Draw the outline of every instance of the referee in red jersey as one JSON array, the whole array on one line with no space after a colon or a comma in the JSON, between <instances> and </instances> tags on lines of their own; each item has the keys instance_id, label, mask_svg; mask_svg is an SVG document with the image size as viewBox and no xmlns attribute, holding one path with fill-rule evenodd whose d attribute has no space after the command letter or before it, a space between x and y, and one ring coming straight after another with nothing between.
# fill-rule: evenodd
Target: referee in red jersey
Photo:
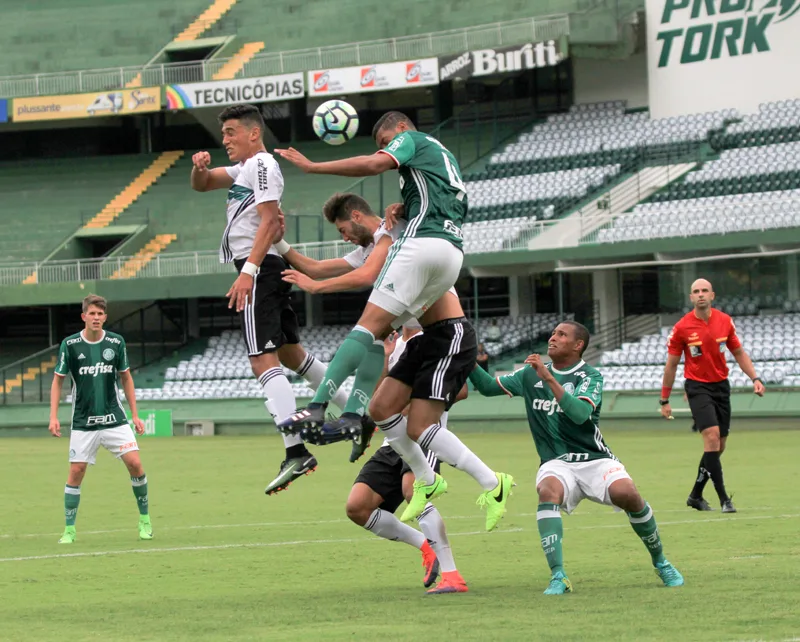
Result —
<instances>
[{"instance_id":1,"label":"referee in red jersey","mask_svg":"<svg viewBox=\"0 0 800 642\"><path fill-rule=\"evenodd\" d=\"M730 316L710 306L715 297L710 281L699 279L692 284L690 298L694 308L676 323L668 339L668 355L663 378L660 404L662 416L671 420L672 412L669 400L681 354L685 354L685 390L696 429L701 432L704 444L704 452L700 462L695 484L687 500L687 506L703 511L713 510L703 497L703 490L710 477L720 500L723 513L736 513L735 508L725 489L720 458L725 449L731 419L729 371L725 359L725 349L730 350L743 372L753 381L755 395L763 396L765 387L736 334L735 326Z\"/></svg>"}]
</instances>

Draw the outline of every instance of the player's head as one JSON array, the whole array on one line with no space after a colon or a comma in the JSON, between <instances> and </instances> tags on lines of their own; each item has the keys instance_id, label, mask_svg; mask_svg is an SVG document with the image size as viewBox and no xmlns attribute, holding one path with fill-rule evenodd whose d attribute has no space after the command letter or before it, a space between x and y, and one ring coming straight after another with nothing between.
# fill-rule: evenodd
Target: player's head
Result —
<instances>
[{"instance_id":1,"label":"player's head","mask_svg":"<svg viewBox=\"0 0 800 642\"><path fill-rule=\"evenodd\" d=\"M258 108L248 104L239 104L227 107L219 114L218 118L221 128L223 139L223 144L231 161L237 162L246 160L263 147L263 134L265 130L264 121Z\"/></svg>"},{"instance_id":2,"label":"player's head","mask_svg":"<svg viewBox=\"0 0 800 642\"><path fill-rule=\"evenodd\" d=\"M711 302L714 300L715 296L711 283L705 279L697 279L691 284L690 300L697 311L704 311L711 307Z\"/></svg>"},{"instance_id":3,"label":"player's head","mask_svg":"<svg viewBox=\"0 0 800 642\"><path fill-rule=\"evenodd\" d=\"M350 193L335 193L323 204L323 214L328 221L336 226L343 240L367 248L373 241L373 235L380 222L379 217L375 214L366 200L358 195Z\"/></svg>"},{"instance_id":4,"label":"player's head","mask_svg":"<svg viewBox=\"0 0 800 642\"><path fill-rule=\"evenodd\" d=\"M107 318L107 303L105 298L98 295L91 294L83 299L81 317L85 324L86 330L100 331Z\"/></svg>"},{"instance_id":5,"label":"player's head","mask_svg":"<svg viewBox=\"0 0 800 642\"><path fill-rule=\"evenodd\" d=\"M554 330L548 343L548 355L554 361L571 363L579 360L590 343L590 335L588 329L578 322L568 320L558 324Z\"/></svg>"},{"instance_id":6,"label":"player's head","mask_svg":"<svg viewBox=\"0 0 800 642\"><path fill-rule=\"evenodd\" d=\"M398 111L390 111L379 118L372 130L372 136L376 143L379 149L385 148L392 139L398 134L404 131L415 131L416 128L410 118L404 114Z\"/></svg>"}]
</instances>

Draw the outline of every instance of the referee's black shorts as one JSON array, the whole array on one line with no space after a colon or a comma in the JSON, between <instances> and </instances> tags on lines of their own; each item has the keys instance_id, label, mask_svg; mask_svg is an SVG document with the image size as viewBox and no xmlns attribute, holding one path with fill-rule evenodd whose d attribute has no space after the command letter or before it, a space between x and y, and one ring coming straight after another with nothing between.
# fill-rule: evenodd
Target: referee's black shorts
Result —
<instances>
[{"instance_id":1,"label":"referee's black shorts","mask_svg":"<svg viewBox=\"0 0 800 642\"><path fill-rule=\"evenodd\" d=\"M695 425L695 429L701 431L713 426L719 426L720 436L727 437L730 430L731 415L730 394L730 382L726 379L719 382L708 383L687 379L685 383L685 390Z\"/></svg>"},{"instance_id":2,"label":"referee's black shorts","mask_svg":"<svg viewBox=\"0 0 800 642\"><path fill-rule=\"evenodd\" d=\"M284 344L296 344L300 342L298 321L291 304L291 284L283 282L281 272L291 266L281 257L268 254L263 261L257 274L254 278L252 293L242 312L239 313L242 328L242 332L249 356L256 356L274 352ZM239 273L247 260L235 260L236 269Z\"/></svg>"}]
</instances>

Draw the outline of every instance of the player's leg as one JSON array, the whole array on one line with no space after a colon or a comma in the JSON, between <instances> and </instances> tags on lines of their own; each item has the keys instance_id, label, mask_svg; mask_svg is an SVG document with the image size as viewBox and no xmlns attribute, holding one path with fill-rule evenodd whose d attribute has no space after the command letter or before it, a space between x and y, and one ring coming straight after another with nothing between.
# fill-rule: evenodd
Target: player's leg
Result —
<instances>
[{"instance_id":1,"label":"player's leg","mask_svg":"<svg viewBox=\"0 0 800 642\"><path fill-rule=\"evenodd\" d=\"M547 462L540 470L537 476L537 492L538 496L537 519L537 525L540 536L541 545L551 572L551 578L544 595L558 595L572 592L572 586L564 570L562 542L563 538L563 524L561 514L561 506L565 503L567 492L564 482L547 469L548 465L555 466L554 462Z\"/></svg>"},{"instance_id":2,"label":"player's leg","mask_svg":"<svg viewBox=\"0 0 800 642\"><path fill-rule=\"evenodd\" d=\"M684 581L682 576L678 570L668 562L664 555L662 543L656 521L651 507L640 495L632 480L626 473L622 477L618 471L611 476L617 477L607 487L607 493L610 503L624 510L628 516L629 520L634 531L640 538L649 552L654 568L666 587L674 587L683 585ZM597 480L606 485L607 481Z\"/></svg>"},{"instance_id":3,"label":"player's leg","mask_svg":"<svg viewBox=\"0 0 800 642\"><path fill-rule=\"evenodd\" d=\"M149 513L148 481L142 465L138 450L127 452L120 457L127 469L130 477L133 493L136 499L139 512L139 538L145 540L153 539L153 531Z\"/></svg>"},{"instance_id":4,"label":"player's leg","mask_svg":"<svg viewBox=\"0 0 800 642\"><path fill-rule=\"evenodd\" d=\"M72 430L70 434L69 453L69 461L70 467L64 493L64 503L65 529L58 543L70 544L76 540L76 529L75 525L81 497L81 485L89 464L94 464L96 460L96 454L100 444L100 431L84 431Z\"/></svg>"},{"instance_id":5,"label":"player's leg","mask_svg":"<svg viewBox=\"0 0 800 642\"><path fill-rule=\"evenodd\" d=\"M298 343L288 343L281 346L277 352L281 363L286 367L305 379L313 390L317 391L325 376L326 366L313 355L309 353ZM341 387L331 399L341 410L347 405L348 396Z\"/></svg>"},{"instance_id":6,"label":"player's leg","mask_svg":"<svg viewBox=\"0 0 800 642\"><path fill-rule=\"evenodd\" d=\"M719 447L718 453L720 458L719 469L721 481L723 478L721 457L725 449L730 430L731 418L730 393L730 384L726 381L720 386L715 399L720 432ZM726 501L722 502L722 513L733 513L737 512L733 504L730 496L728 496ZM722 487L723 491L727 495L723 484Z\"/></svg>"},{"instance_id":7,"label":"player's leg","mask_svg":"<svg viewBox=\"0 0 800 642\"><path fill-rule=\"evenodd\" d=\"M718 495L720 502L724 509L726 502L730 501L725 488L720 458L720 433L721 413L719 408L706 384L688 381L686 388L688 400L695 424L703 439L703 450L702 465L708 473ZM728 420L726 429L729 425L729 407L727 415Z\"/></svg>"}]
</instances>

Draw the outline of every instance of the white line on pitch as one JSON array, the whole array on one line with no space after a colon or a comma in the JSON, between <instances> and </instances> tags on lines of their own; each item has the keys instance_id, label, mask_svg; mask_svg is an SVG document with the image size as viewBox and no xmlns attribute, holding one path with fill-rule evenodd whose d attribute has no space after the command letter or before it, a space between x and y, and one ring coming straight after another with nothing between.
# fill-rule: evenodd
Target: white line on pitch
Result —
<instances>
[{"instance_id":1,"label":"white line on pitch","mask_svg":"<svg viewBox=\"0 0 800 642\"><path fill-rule=\"evenodd\" d=\"M114 551L83 552L4 558L0 558L0 563L9 562L56 559L79 557L90 557L109 556L145 553L220 550L230 549L290 546L317 544L346 543L372 541L378 541L378 538L361 537L357 538L303 540L268 542L242 543L177 547L129 549ZM766 519L782 519L799 518L800 514L785 514L781 515L741 516L736 518L720 519L703 519L670 521L662 522L658 526L694 524L722 523ZM591 530L611 528L628 528L629 524L625 522L620 524L606 525L582 526L574 527L569 530ZM528 528L513 528L496 532L500 534L524 532L535 530ZM451 536L465 536L484 535L486 531L473 531L461 533L451 533Z\"/></svg>"},{"instance_id":2,"label":"white line on pitch","mask_svg":"<svg viewBox=\"0 0 800 642\"><path fill-rule=\"evenodd\" d=\"M321 520L278 522L197 525L181 526L159 526L158 531L219 529L284 527L295 526L310 526L349 523L350 519L335 519L333 520ZM52 537L60 536L61 532L18 534L9 533L0 535L0 539L21 538ZM129 532L131 528L116 529L80 531L80 536L121 533ZM472 515L444 515L445 520L479 519L483 516L479 512ZM594 512L571 515L570 519L589 517L607 516L605 513ZM654 511L657 516L666 513L687 513L688 509L663 509ZM747 509L747 512L776 510L774 507L765 507L761 506ZM508 517L512 518L537 516L533 513L516 513Z\"/></svg>"}]
</instances>

